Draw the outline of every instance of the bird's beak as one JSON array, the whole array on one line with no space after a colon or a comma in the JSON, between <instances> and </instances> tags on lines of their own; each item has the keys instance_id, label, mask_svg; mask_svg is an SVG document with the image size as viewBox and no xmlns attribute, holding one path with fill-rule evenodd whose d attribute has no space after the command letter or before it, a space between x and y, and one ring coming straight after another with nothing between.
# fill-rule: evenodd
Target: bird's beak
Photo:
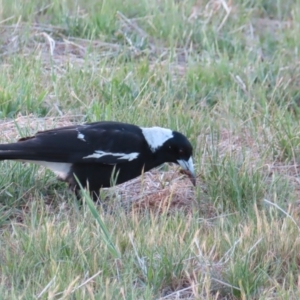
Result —
<instances>
[{"instance_id":1,"label":"bird's beak","mask_svg":"<svg viewBox=\"0 0 300 300\"><path fill-rule=\"evenodd\" d=\"M191 156L187 161L185 160L177 160L178 164L184 169L182 170L188 171L191 180L194 186L196 185L196 177L195 175L193 161Z\"/></svg>"}]
</instances>

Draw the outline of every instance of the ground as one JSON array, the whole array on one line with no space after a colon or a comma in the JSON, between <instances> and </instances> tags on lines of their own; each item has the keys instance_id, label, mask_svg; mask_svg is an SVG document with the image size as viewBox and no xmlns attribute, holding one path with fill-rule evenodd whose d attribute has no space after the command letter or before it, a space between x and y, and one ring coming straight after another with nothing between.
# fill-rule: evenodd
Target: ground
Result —
<instances>
[{"instance_id":1,"label":"ground","mask_svg":"<svg viewBox=\"0 0 300 300\"><path fill-rule=\"evenodd\" d=\"M197 184L195 189L177 166L166 165L122 185L102 190L105 206L94 206L84 191L82 208L62 182L58 182L52 173L36 166L17 162L1 162L0 177L0 296L6 299L300 299L300 210L299 167L300 159L299 102L299 40L300 2L295 0L228 1L224 0L196 1L157 0L151 1L140 0L14 1L3 0L0 5L0 142L8 143L41 130L72 124L102 120L117 120L144 126L159 126L171 128L185 134L193 144Z\"/></svg>"}]
</instances>

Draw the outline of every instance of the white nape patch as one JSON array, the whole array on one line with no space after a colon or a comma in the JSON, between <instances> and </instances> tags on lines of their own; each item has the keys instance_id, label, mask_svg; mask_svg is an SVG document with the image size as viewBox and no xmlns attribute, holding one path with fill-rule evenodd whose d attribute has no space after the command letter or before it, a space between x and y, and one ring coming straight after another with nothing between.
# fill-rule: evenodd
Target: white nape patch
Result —
<instances>
[{"instance_id":1,"label":"white nape patch","mask_svg":"<svg viewBox=\"0 0 300 300\"><path fill-rule=\"evenodd\" d=\"M119 158L117 159L125 159L129 161L131 161L135 159L139 156L139 153L135 152L126 154L127 153L117 153L105 152L100 150L96 150L93 154L83 157L83 159L94 158L100 158L104 156L114 156Z\"/></svg>"},{"instance_id":2,"label":"white nape patch","mask_svg":"<svg viewBox=\"0 0 300 300\"><path fill-rule=\"evenodd\" d=\"M168 140L173 137L173 131L169 129L165 128L157 127L153 127L149 128L141 128L143 134L152 152L154 152L160 147Z\"/></svg>"},{"instance_id":3,"label":"white nape patch","mask_svg":"<svg viewBox=\"0 0 300 300\"><path fill-rule=\"evenodd\" d=\"M77 138L85 142L86 142L85 137L83 134L78 131L78 133Z\"/></svg>"},{"instance_id":4,"label":"white nape patch","mask_svg":"<svg viewBox=\"0 0 300 300\"><path fill-rule=\"evenodd\" d=\"M58 177L64 180L68 175L70 171L71 167L71 163L67 163L51 162L45 161L21 160L23 161L37 164L47 168L54 172Z\"/></svg>"}]
</instances>

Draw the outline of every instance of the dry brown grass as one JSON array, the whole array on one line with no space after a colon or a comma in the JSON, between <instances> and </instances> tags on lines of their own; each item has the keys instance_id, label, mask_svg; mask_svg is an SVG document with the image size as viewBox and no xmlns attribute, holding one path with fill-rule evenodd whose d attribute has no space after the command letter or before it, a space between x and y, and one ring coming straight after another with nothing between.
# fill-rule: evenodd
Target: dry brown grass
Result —
<instances>
[{"instance_id":1,"label":"dry brown grass","mask_svg":"<svg viewBox=\"0 0 300 300\"><path fill-rule=\"evenodd\" d=\"M34 134L39 131L50 129L58 127L68 126L74 124L72 120L78 118L78 116L73 116L67 115L60 117L42 117L44 118L37 117L32 114L25 116L19 114L14 120L8 119L0 121L1 139L2 142L11 142L15 141L20 138L21 138L19 128L21 131L26 130L29 134Z\"/></svg>"},{"instance_id":2,"label":"dry brown grass","mask_svg":"<svg viewBox=\"0 0 300 300\"><path fill-rule=\"evenodd\" d=\"M155 170L143 174L142 178L137 178L116 187L116 190L119 195L122 202L127 205L130 204L134 210L138 211L143 210L148 210L148 209L160 212L173 211L180 209L190 213L196 202L195 193L195 189L190 180L186 175L180 175L178 168L171 168L169 171L163 172Z\"/></svg>"}]
</instances>

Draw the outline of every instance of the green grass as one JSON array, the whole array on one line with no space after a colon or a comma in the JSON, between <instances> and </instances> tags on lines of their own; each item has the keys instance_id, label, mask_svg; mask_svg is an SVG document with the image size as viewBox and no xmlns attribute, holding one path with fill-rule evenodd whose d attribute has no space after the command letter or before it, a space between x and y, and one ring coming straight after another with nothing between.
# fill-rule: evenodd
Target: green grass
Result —
<instances>
[{"instance_id":1,"label":"green grass","mask_svg":"<svg viewBox=\"0 0 300 300\"><path fill-rule=\"evenodd\" d=\"M300 137L299 132L299 80L300 2L296 0L224 1L158 1L116 0L38 1L2 0L0 7L0 96L1 142L6 142L63 124L102 120L117 120L145 126L164 126L183 132L188 136L195 149L195 164L198 180L193 203L188 208L158 211L145 208L141 211L124 209L116 188L103 192L109 207L94 207L86 194L81 208L63 183L57 181L52 173L31 165L2 161L0 175L0 299L288 299L299 299L300 229L299 188ZM173 200L171 192L167 200Z\"/></svg>"}]
</instances>

